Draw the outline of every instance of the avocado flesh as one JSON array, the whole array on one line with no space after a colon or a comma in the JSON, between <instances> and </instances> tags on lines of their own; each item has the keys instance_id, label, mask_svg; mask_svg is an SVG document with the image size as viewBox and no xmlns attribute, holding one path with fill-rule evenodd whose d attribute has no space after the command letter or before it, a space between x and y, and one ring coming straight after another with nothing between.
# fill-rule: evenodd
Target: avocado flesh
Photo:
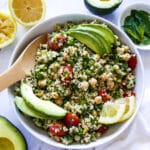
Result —
<instances>
[{"instance_id":1,"label":"avocado flesh","mask_svg":"<svg viewBox=\"0 0 150 150\"><path fill-rule=\"evenodd\" d=\"M37 111L29 107L25 102L23 98L16 96L15 99L15 103L18 109L25 114L31 117L43 119L48 119L53 120L58 119L60 118L45 115L41 113L40 113Z\"/></svg>"},{"instance_id":2,"label":"avocado flesh","mask_svg":"<svg viewBox=\"0 0 150 150\"><path fill-rule=\"evenodd\" d=\"M91 34L95 36L99 41L103 47L103 54L107 53L108 55L111 51L111 45L112 45L107 39L107 35L99 30L96 29L91 27L85 27L81 25L82 26L78 26L76 29L76 30L81 31L83 31Z\"/></svg>"},{"instance_id":3,"label":"avocado flesh","mask_svg":"<svg viewBox=\"0 0 150 150\"><path fill-rule=\"evenodd\" d=\"M70 29L68 33L70 35L75 38L79 41L84 44L91 49L96 53L102 55L103 55L103 47L97 38L93 36L93 35L83 31L79 31L72 29L72 30Z\"/></svg>"},{"instance_id":4,"label":"avocado flesh","mask_svg":"<svg viewBox=\"0 0 150 150\"><path fill-rule=\"evenodd\" d=\"M105 9L111 8L116 6L122 2L122 0L86 0L88 3L95 7Z\"/></svg>"},{"instance_id":5,"label":"avocado flesh","mask_svg":"<svg viewBox=\"0 0 150 150\"><path fill-rule=\"evenodd\" d=\"M108 42L112 44L115 44L116 42L116 38L115 40L114 34L109 28L103 25L97 24L84 24L81 26L94 28L98 30L100 31L98 32L102 32L100 33L104 35L102 36L106 39L107 39Z\"/></svg>"},{"instance_id":6,"label":"avocado flesh","mask_svg":"<svg viewBox=\"0 0 150 150\"><path fill-rule=\"evenodd\" d=\"M49 101L46 101L39 98L34 94L32 88L28 85L22 82L21 85L21 93L27 105L28 105L32 108L40 113L44 114L48 116L63 118L66 115L67 111L55 104Z\"/></svg>"},{"instance_id":7,"label":"avocado flesh","mask_svg":"<svg viewBox=\"0 0 150 150\"><path fill-rule=\"evenodd\" d=\"M27 150L27 147L26 142L23 136L17 128L11 124L8 120L1 116L0 117L0 150Z\"/></svg>"},{"instance_id":8,"label":"avocado flesh","mask_svg":"<svg viewBox=\"0 0 150 150\"><path fill-rule=\"evenodd\" d=\"M93 13L99 15L104 15L112 13L118 6L119 8L119 6L122 2L124 0L113 0L114 1L116 2L112 2L112 0L108 0L109 1L91 0L84 0L84 3L87 8Z\"/></svg>"}]
</instances>

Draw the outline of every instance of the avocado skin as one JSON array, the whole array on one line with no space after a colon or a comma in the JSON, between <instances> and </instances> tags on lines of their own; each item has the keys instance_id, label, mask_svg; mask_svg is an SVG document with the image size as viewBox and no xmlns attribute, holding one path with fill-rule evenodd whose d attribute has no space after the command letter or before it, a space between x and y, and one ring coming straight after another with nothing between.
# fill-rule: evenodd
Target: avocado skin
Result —
<instances>
[{"instance_id":1,"label":"avocado skin","mask_svg":"<svg viewBox=\"0 0 150 150\"><path fill-rule=\"evenodd\" d=\"M56 117L48 116L38 112L26 104L23 98L16 96L15 99L15 103L18 109L25 114L31 117L43 119L48 119L55 120L60 118L58 117L59 118Z\"/></svg>"},{"instance_id":2,"label":"avocado skin","mask_svg":"<svg viewBox=\"0 0 150 150\"><path fill-rule=\"evenodd\" d=\"M84 0L84 3L88 10L89 10L93 13L97 15L106 15L111 13L116 9L117 9L122 2L122 1L116 5L110 8L101 8L95 7L88 3L87 0Z\"/></svg>"},{"instance_id":3,"label":"avocado skin","mask_svg":"<svg viewBox=\"0 0 150 150\"><path fill-rule=\"evenodd\" d=\"M14 145L15 150L28 150L28 148L27 143L25 138L19 129L15 126L7 119L4 117L0 115L0 129L1 127L0 131L1 129L4 130L8 129L7 130L7 132L9 135L9 136L14 136L12 134L13 131L14 135L15 136L19 139L17 140L18 142L16 144L18 143L22 146L18 148L18 146ZM6 135L2 135L1 136L2 132L0 132L0 137L6 137L7 139ZM9 130L11 131L11 135L9 133L8 133L9 131ZM9 138L8 138L11 142L13 140ZM5 126L5 129L4 128Z\"/></svg>"}]
</instances>

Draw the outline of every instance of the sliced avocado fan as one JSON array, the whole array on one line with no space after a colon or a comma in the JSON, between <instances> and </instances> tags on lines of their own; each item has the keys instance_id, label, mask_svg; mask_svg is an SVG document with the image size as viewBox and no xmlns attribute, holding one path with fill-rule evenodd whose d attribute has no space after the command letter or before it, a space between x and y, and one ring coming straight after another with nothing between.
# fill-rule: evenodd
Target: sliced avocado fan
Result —
<instances>
[{"instance_id":1,"label":"sliced avocado fan","mask_svg":"<svg viewBox=\"0 0 150 150\"><path fill-rule=\"evenodd\" d=\"M116 39L113 32L106 26L99 24L80 24L82 25L77 25L72 27L68 32L68 34L76 39L82 43L83 43L92 50L101 56L105 54L109 54L111 51L112 46L116 44Z\"/></svg>"},{"instance_id":2,"label":"sliced avocado fan","mask_svg":"<svg viewBox=\"0 0 150 150\"><path fill-rule=\"evenodd\" d=\"M94 35L84 31L74 30L69 30L69 31L68 33L73 37L80 41L80 42L84 44L94 51L94 52L98 54L103 55L103 46L98 39L98 37L97 39Z\"/></svg>"},{"instance_id":3,"label":"sliced avocado fan","mask_svg":"<svg viewBox=\"0 0 150 150\"><path fill-rule=\"evenodd\" d=\"M49 116L62 118L66 115L67 111L66 110L62 108L50 101L43 100L37 97L33 92L32 88L28 85L22 82L21 85L21 94L23 97L27 105L28 105L35 110L45 115Z\"/></svg>"}]
</instances>

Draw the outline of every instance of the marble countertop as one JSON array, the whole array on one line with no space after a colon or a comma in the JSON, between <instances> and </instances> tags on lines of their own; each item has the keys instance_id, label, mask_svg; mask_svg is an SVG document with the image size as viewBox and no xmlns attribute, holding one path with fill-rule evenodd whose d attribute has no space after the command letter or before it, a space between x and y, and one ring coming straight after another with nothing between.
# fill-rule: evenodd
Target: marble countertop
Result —
<instances>
[{"instance_id":1,"label":"marble countertop","mask_svg":"<svg viewBox=\"0 0 150 150\"><path fill-rule=\"evenodd\" d=\"M0 93L0 115L7 117L14 124L21 130L27 140L29 150L59 150L59 149L52 146L50 146L40 141L36 138L31 135L20 123L16 117L8 99L7 93L5 89L4 91ZM63 14L74 13L78 13L91 14L85 7L83 1L84 0L67 0L61 1L63 0L57 0L51 1L47 0L46 3L47 4L47 8L46 19L57 15ZM145 73L145 93L142 105L138 114L137 113L137 117L132 126L133 126L139 121L139 117L142 113L142 115L147 114L149 110L148 105L150 105L148 99L150 99L150 51L145 51L139 50L141 56L143 61ZM0 50L0 73L4 72L8 67L8 64L13 51L15 46L20 39L21 41L21 38L29 29L23 27L19 25L18 26L17 38L16 40L13 44L4 49ZM119 14L126 6L131 4L131 0L124 0L120 7L114 12L112 14L104 16L103 17L111 21L115 24L117 25L118 17ZM8 12L7 4L7 0L0 0L0 11ZM147 117L143 118L146 120L146 125L149 125L148 127L150 130L150 118L146 115ZM113 150L113 146L112 144L110 145L105 145L105 150L107 149L109 150L109 149ZM146 2L150 2L149 0L135 0L137 1ZM128 145L125 145L123 150L124 150L128 149ZM101 147L94 148L98 150L104 149ZM131 145L130 150L136 150L132 146ZM120 150L121 147L116 147L115 150ZM142 140L142 136L143 135L139 136L139 140L141 138ZM146 149L142 148L145 150L149 150L150 149ZM134 138L132 140L134 143Z\"/></svg>"}]
</instances>

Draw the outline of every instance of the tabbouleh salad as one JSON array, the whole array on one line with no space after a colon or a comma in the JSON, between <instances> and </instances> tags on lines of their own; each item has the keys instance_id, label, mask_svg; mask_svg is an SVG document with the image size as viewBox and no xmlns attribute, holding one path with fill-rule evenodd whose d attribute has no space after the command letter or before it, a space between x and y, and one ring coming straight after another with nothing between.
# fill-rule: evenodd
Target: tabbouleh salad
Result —
<instances>
[{"instance_id":1,"label":"tabbouleh salad","mask_svg":"<svg viewBox=\"0 0 150 150\"><path fill-rule=\"evenodd\" d=\"M29 75L26 76L22 81L31 86L35 95L44 101L50 101L61 107L67 111L66 115L62 118L58 119L44 119L32 117L31 118L35 125L48 132L49 136L55 140L64 144L81 143L89 143L98 139L101 135L107 131L110 125L101 124L99 121L104 104L110 101L114 101L119 98L128 97L135 94L133 90L135 86L135 78L134 71L137 61L136 56L127 45L122 44L117 36L115 34L116 43L111 45L111 52L101 55L96 53L84 43L81 42L66 32L75 25L74 23L67 23L63 25L56 25L54 32L48 34L47 43L39 45L36 56L36 63L34 68ZM19 86L16 86L15 95L22 97ZM76 24L100 24L96 21L92 22L85 22Z\"/></svg>"}]
</instances>

